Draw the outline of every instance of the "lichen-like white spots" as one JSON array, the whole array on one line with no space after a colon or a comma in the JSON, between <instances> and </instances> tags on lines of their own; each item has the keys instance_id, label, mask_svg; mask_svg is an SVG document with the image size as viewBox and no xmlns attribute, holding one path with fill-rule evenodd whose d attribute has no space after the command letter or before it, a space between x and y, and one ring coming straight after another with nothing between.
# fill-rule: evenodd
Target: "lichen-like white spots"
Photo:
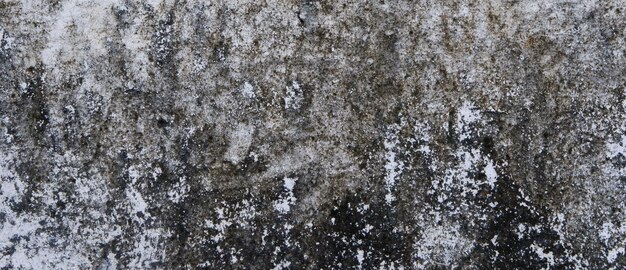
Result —
<instances>
[{"instance_id":1,"label":"lichen-like white spots","mask_svg":"<svg viewBox=\"0 0 626 270\"><path fill-rule=\"evenodd\" d=\"M289 269L289 267L291 264L292 263L284 260L283 260L272 269L275 270Z\"/></svg>"},{"instance_id":2,"label":"lichen-like white spots","mask_svg":"<svg viewBox=\"0 0 626 270\"><path fill-rule=\"evenodd\" d=\"M21 82L19 83L20 93L24 94L24 92L25 94L27 89L29 85L29 84L25 82Z\"/></svg>"},{"instance_id":3,"label":"lichen-like white spots","mask_svg":"<svg viewBox=\"0 0 626 270\"><path fill-rule=\"evenodd\" d=\"M360 249L358 249L357 252L356 257L358 264L357 268L360 269L362 269L362 264L364 260L364 251Z\"/></svg>"},{"instance_id":4,"label":"lichen-like white spots","mask_svg":"<svg viewBox=\"0 0 626 270\"><path fill-rule=\"evenodd\" d=\"M161 262L167 256L164 248L162 239L166 239L169 237L170 233L162 229L147 229L136 237L133 249L130 253L132 258L129 264L129 268L134 269L144 269L150 267L153 262Z\"/></svg>"},{"instance_id":5,"label":"lichen-like white spots","mask_svg":"<svg viewBox=\"0 0 626 270\"><path fill-rule=\"evenodd\" d=\"M626 157L626 134L623 132L626 131L626 99L622 103L622 108L623 112L618 119L620 119L618 123L619 123L614 129L619 132L619 138L608 141L605 144L606 150L606 154L607 158L612 159L616 158L621 156L622 158ZM606 175L617 178L620 178L626 175L626 166L614 166L610 165L606 166L603 169ZM626 96L626 87L623 92Z\"/></svg>"},{"instance_id":6,"label":"lichen-like white spots","mask_svg":"<svg viewBox=\"0 0 626 270\"><path fill-rule=\"evenodd\" d=\"M131 166L128 170L128 176L130 180L130 184L128 186L126 190L126 195L129 201L131 211L131 215L134 220L141 222L141 219L135 214L141 213L149 217L149 213L147 211L148 205L142 196L140 192L136 187L137 182L141 175L141 173L136 166Z\"/></svg>"},{"instance_id":7,"label":"lichen-like white spots","mask_svg":"<svg viewBox=\"0 0 626 270\"><path fill-rule=\"evenodd\" d=\"M209 219L205 220L205 226L209 231L211 236L209 238L213 243L218 243L224 239L226 235L226 231L232 226L242 228L251 228L255 227L252 221L258 213L257 212L253 202L246 200L242 200L234 205L230 204L230 205L225 202L221 202L221 206L215 207L214 212L216 215L215 219Z\"/></svg>"},{"instance_id":8,"label":"lichen-like white spots","mask_svg":"<svg viewBox=\"0 0 626 270\"><path fill-rule=\"evenodd\" d=\"M303 90L297 81L293 81L291 86L287 88L286 95L284 98L285 108L288 109L299 109L302 105L304 98L303 94Z\"/></svg>"},{"instance_id":9,"label":"lichen-like white spots","mask_svg":"<svg viewBox=\"0 0 626 270\"><path fill-rule=\"evenodd\" d=\"M552 251L546 253L544 248L541 247L534 244L531 245L531 246L531 250L532 248L538 256L540 258L547 261L545 262L547 262L549 266L553 266L555 263L555 259Z\"/></svg>"},{"instance_id":10,"label":"lichen-like white spots","mask_svg":"<svg viewBox=\"0 0 626 270\"><path fill-rule=\"evenodd\" d=\"M320 157L319 153L313 148L309 147L296 147L273 161L268 170L264 173L263 178L269 178L278 176L282 174L287 174L296 171L306 165L319 159ZM343 161L340 156L333 160L339 163Z\"/></svg>"},{"instance_id":11,"label":"lichen-like white spots","mask_svg":"<svg viewBox=\"0 0 626 270\"><path fill-rule=\"evenodd\" d=\"M612 231L614 230L614 226L613 223L607 222L602 225L602 228L599 233L599 236L602 241L606 243L612 235Z\"/></svg>"},{"instance_id":12,"label":"lichen-like white spots","mask_svg":"<svg viewBox=\"0 0 626 270\"><path fill-rule=\"evenodd\" d=\"M476 195L478 191L479 183L471 177L471 170L482 160L481 157L480 151L476 149L470 149L468 152L461 149L455 153L455 156L459 161L458 165L447 170L443 178L444 179L437 179L433 182L433 186L436 191L441 191L437 193L437 200L441 203L448 199L449 195L444 191L454 189L460 189L462 197L469 194Z\"/></svg>"},{"instance_id":13,"label":"lichen-like white spots","mask_svg":"<svg viewBox=\"0 0 626 270\"><path fill-rule=\"evenodd\" d=\"M287 191L292 192L295 185L296 179L292 178L290 178L286 177L285 179L284 177L284 186Z\"/></svg>"},{"instance_id":14,"label":"lichen-like white spots","mask_svg":"<svg viewBox=\"0 0 626 270\"><path fill-rule=\"evenodd\" d=\"M207 228L212 229L218 231L216 232L218 233L211 237L211 240L215 243L216 243L224 239L225 235L226 228L233 224L224 214L224 209L219 207L215 209L215 211L217 213L217 217L218 223L214 223L210 220L206 220L205 225Z\"/></svg>"},{"instance_id":15,"label":"lichen-like white spots","mask_svg":"<svg viewBox=\"0 0 626 270\"><path fill-rule=\"evenodd\" d=\"M240 91L243 96L251 99L256 97L256 94L253 86L248 82L244 82L244 84L240 87Z\"/></svg>"},{"instance_id":16,"label":"lichen-like white spots","mask_svg":"<svg viewBox=\"0 0 626 270\"><path fill-rule=\"evenodd\" d=\"M287 192L285 196L285 194L281 195L280 199L274 203L274 209L279 212L279 213L284 214L288 213L290 210L292 205L296 203L296 198L294 195L293 190L297 179L293 178L285 177L284 180L284 187Z\"/></svg>"},{"instance_id":17,"label":"lichen-like white spots","mask_svg":"<svg viewBox=\"0 0 626 270\"><path fill-rule=\"evenodd\" d=\"M113 253L109 253L106 258L101 268L102 269L108 270L109 269L118 269L118 262Z\"/></svg>"},{"instance_id":18,"label":"lichen-like white spots","mask_svg":"<svg viewBox=\"0 0 626 270\"><path fill-rule=\"evenodd\" d=\"M383 141L385 152L385 166L384 164L385 172L384 181L387 192L385 197L385 201L389 204L395 201L395 196L391 193L393 188L396 184L397 177L403 172L404 168L404 162L396 157L396 149L399 143L400 143L397 134L399 127L398 125L393 125L385 138L384 143Z\"/></svg>"},{"instance_id":19,"label":"lichen-like white spots","mask_svg":"<svg viewBox=\"0 0 626 270\"><path fill-rule=\"evenodd\" d=\"M1 27L0 28L0 55L5 53L10 49L13 47L13 42L16 40L13 38L8 36L7 32Z\"/></svg>"},{"instance_id":20,"label":"lichen-like white spots","mask_svg":"<svg viewBox=\"0 0 626 270\"><path fill-rule=\"evenodd\" d=\"M617 258L617 257L619 254L623 254L625 253L625 249L622 245L622 247L617 247L612 249L608 251L607 256L607 261L610 263L614 263Z\"/></svg>"},{"instance_id":21,"label":"lichen-like white spots","mask_svg":"<svg viewBox=\"0 0 626 270\"><path fill-rule=\"evenodd\" d=\"M430 134L430 127L428 123L424 123L417 121L414 126L414 135L417 137L409 139L409 142L414 143L419 143L418 149L416 150L424 155L429 155L433 153L429 145L433 137Z\"/></svg>"},{"instance_id":22,"label":"lichen-like white spots","mask_svg":"<svg viewBox=\"0 0 626 270\"><path fill-rule=\"evenodd\" d=\"M75 109L72 105L68 105L64 107L70 114L74 114L75 113Z\"/></svg>"},{"instance_id":23,"label":"lichen-like white spots","mask_svg":"<svg viewBox=\"0 0 626 270\"><path fill-rule=\"evenodd\" d=\"M203 60L200 58L196 58L198 59L194 59L193 64L193 71L195 72L199 72L204 71L207 67L207 63Z\"/></svg>"},{"instance_id":24,"label":"lichen-like white spots","mask_svg":"<svg viewBox=\"0 0 626 270\"><path fill-rule=\"evenodd\" d=\"M481 118L481 114L475 107L471 102L465 101L462 105L458 111L456 127L459 133L459 137L460 141L466 140L466 139L470 138L471 134L472 124L476 122Z\"/></svg>"},{"instance_id":25,"label":"lichen-like white spots","mask_svg":"<svg viewBox=\"0 0 626 270\"><path fill-rule=\"evenodd\" d=\"M4 201L9 200L15 200L19 199L25 190L25 186L23 182L18 178L14 172L9 166L9 162L13 160L13 155L8 152L0 151L0 206Z\"/></svg>"},{"instance_id":26,"label":"lichen-like white spots","mask_svg":"<svg viewBox=\"0 0 626 270\"><path fill-rule=\"evenodd\" d=\"M473 245L473 241L463 236L458 225L452 225L444 224L440 226L434 226L426 228L423 232L422 237L415 245L416 252L414 256L419 260L418 269L428 268L428 264L436 264L450 267L459 258L469 254Z\"/></svg>"},{"instance_id":27,"label":"lichen-like white spots","mask_svg":"<svg viewBox=\"0 0 626 270\"><path fill-rule=\"evenodd\" d=\"M368 224L367 223L363 229L362 228L363 233L368 234L374 227L372 225Z\"/></svg>"},{"instance_id":28,"label":"lichen-like white spots","mask_svg":"<svg viewBox=\"0 0 626 270\"><path fill-rule=\"evenodd\" d=\"M79 193L72 195L60 190L57 181L42 183L41 189L32 191L32 198L48 207L55 207L57 202L54 196L60 201L68 203L68 197L73 196L77 201L86 202L82 215L64 217L62 227L57 224L50 225L52 220L46 213L16 213L12 208L11 204L20 202L25 191L29 188L25 179L21 179L14 169L16 153L12 147L0 146L0 211L3 215L3 220L0 224L0 250L12 250L12 254L5 256L0 256L0 268L33 269L82 269L94 264L89 259L89 252L90 248L108 243L115 237L120 235L121 231L104 219L95 227L84 226L91 221L100 219L103 215L100 208L105 202L106 194L98 183L104 183L96 171L88 171L93 181L85 181L84 174L72 166L82 161L68 151L63 155L56 155L54 160L57 173L70 175L76 179L75 188L79 190L90 189L91 193ZM63 233L68 239L58 239L59 235L49 230L50 226L57 228L67 228ZM50 239L54 239L56 245L51 245ZM49 172L55 176L54 172Z\"/></svg>"},{"instance_id":29,"label":"lichen-like white spots","mask_svg":"<svg viewBox=\"0 0 626 270\"><path fill-rule=\"evenodd\" d=\"M112 1L65 1L56 16L53 27L49 30L47 47L41 52L41 61L48 67L54 69L56 64L68 62L73 60L82 64L85 58L103 55L107 53L105 45L108 36L107 31L115 27L110 23L115 21L112 14L109 9L120 1Z\"/></svg>"},{"instance_id":30,"label":"lichen-like white spots","mask_svg":"<svg viewBox=\"0 0 626 270\"><path fill-rule=\"evenodd\" d=\"M608 158L613 158L619 155L621 155L626 156L626 136L623 135L621 138L621 141L619 141L611 143L607 143L606 145L607 149L607 153L606 153Z\"/></svg>"},{"instance_id":31,"label":"lichen-like white spots","mask_svg":"<svg viewBox=\"0 0 626 270\"><path fill-rule=\"evenodd\" d=\"M177 203L181 202L182 200L188 196L188 193L190 189L189 185L186 182L186 177L182 176L184 177L180 178L178 182L174 184L174 186L167 193L168 197L172 202Z\"/></svg>"},{"instance_id":32,"label":"lichen-like white spots","mask_svg":"<svg viewBox=\"0 0 626 270\"><path fill-rule=\"evenodd\" d=\"M461 145L453 154L457 163L453 166L445 166L447 167L442 178L437 178L432 182L433 188L428 194L436 194L439 203L443 203L451 197L458 196L456 192L460 192L460 197L472 196L476 196L483 186L487 185L492 189L494 189L498 180L497 166L494 162L488 155L484 155L482 151L479 147L473 146ZM456 120L456 125L457 135L460 141L466 140L475 136L472 132L473 125L481 120L481 113L469 102L465 101L457 113ZM475 178L476 172L482 171L485 176L484 180ZM492 202L490 207L496 207L498 203Z\"/></svg>"},{"instance_id":33,"label":"lichen-like white spots","mask_svg":"<svg viewBox=\"0 0 626 270\"><path fill-rule=\"evenodd\" d=\"M493 163L489 158L487 161L487 165L486 165L484 170L487 180L487 184L489 184L492 189L495 187L495 183L497 182L497 174Z\"/></svg>"},{"instance_id":34,"label":"lichen-like white spots","mask_svg":"<svg viewBox=\"0 0 626 270\"><path fill-rule=\"evenodd\" d=\"M525 225L520 223L518 226L516 233L518 237L518 240L523 238L527 228Z\"/></svg>"},{"instance_id":35,"label":"lichen-like white spots","mask_svg":"<svg viewBox=\"0 0 626 270\"><path fill-rule=\"evenodd\" d=\"M252 143L253 136L254 130L254 126L246 124L239 123L235 128L230 134L230 143L228 148L225 154L225 159L233 164L237 164L244 159L248 152L249 148Z\"/></svg>"}]
</instances>

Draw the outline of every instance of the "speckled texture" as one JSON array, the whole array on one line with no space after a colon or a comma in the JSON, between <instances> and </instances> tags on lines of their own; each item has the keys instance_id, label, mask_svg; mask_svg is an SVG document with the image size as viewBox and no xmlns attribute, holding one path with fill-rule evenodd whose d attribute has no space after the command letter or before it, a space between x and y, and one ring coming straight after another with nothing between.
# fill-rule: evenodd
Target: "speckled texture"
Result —
<instances>
[{"instance_id":1,"label":"speckled texture","mask_svg":"<svg viewBox=\"0 0 626 270\"><path fill-rule=\"evenodd\" d=\"M626 1L572 1L262 1L0 0L0 269L578 269L625 269L626 263Z\"/></svg>"}]
</instances>

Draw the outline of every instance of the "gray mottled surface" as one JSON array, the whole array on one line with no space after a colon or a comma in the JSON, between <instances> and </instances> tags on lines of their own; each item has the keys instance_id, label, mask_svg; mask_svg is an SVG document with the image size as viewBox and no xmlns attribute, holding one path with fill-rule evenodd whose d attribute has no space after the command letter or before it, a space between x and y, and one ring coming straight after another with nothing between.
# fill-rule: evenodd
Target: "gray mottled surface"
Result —
<instances>
[{"instance_id":1,"label":"gray mottled surface","mask_svg":"<svg viewBox=\"0 0 626 270\"><path fill-rule=\"evenodd\" d=\"M0 0L0 269L523 269L624 269L626 265L626 1L260 1Z\"/></svg>"}]
</instances>

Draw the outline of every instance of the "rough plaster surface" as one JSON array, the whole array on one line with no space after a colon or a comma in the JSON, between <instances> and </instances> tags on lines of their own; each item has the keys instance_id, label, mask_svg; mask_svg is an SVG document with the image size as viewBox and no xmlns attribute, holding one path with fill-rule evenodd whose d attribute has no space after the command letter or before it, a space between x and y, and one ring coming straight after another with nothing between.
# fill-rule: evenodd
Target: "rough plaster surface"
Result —
<instances>
[{"instance_id":1,"label":"rough plaster surface","mask_svg":"<svg viewBox=\"0 0 626 270\"><path fill-rule=\"evenodd\" d=\"M626 269L626 1L385 1L377 1L117 0L0 0L0 269L540 269Z\"/></svg>"}]
</instances>

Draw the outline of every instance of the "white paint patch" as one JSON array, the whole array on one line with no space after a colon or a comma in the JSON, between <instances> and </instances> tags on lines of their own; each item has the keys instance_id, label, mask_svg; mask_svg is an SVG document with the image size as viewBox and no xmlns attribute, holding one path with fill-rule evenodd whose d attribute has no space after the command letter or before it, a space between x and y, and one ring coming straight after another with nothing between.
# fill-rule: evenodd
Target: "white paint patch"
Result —
<instances>
[{"instance_id":1,"label":"white paint patch","mask_svg":"<svg viewBox=\"0 0 626 270\"><path fill-rule=\"evenodd\" d=\"M247 153L252 142L254 131L254 126L246 124L239 123L236 127L230 134L230 144L225 154L225 159L233 164L237 164L244 159Z\"/></svg>"}]
</instances>

